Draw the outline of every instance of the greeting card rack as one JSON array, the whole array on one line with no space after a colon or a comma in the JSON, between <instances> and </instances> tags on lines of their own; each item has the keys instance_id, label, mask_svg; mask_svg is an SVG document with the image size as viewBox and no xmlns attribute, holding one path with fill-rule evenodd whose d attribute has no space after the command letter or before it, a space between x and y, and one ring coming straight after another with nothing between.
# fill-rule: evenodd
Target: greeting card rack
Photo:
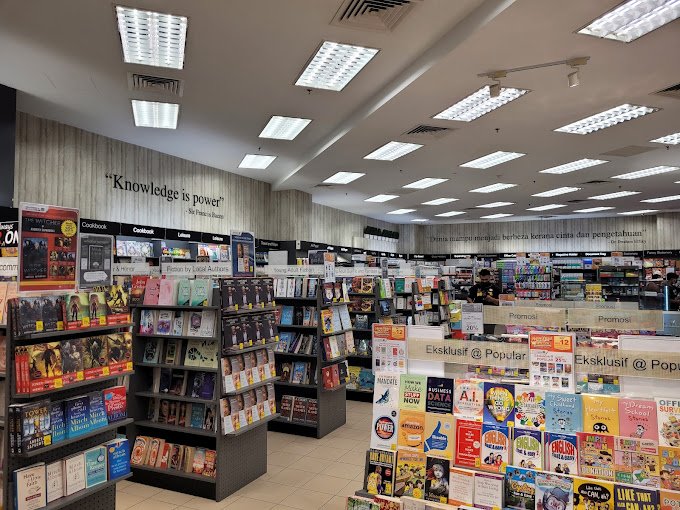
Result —
<instances>
[{"instance_id":1,"label":"greeting card rack","mask_svg":"<svg viewBox=\"0 0 680 510\"><path fill-rule=\"evenodd\" d=\"M78 396L88 392L101 391L121 383L124 376L134 374L131 370L92 379L80 381L50 390L26 394L17 392L14 354L16 346L24 346L76 338L85 338L93 335L129 331L130 323L71 330L15 335L14 318L13 314L8 314L6 334L6 373L1 375L5 378L5 404L2 410L2 437L5 459L2 475L3 501L3 508L14 510L14 489L12 475L14 471L39 462L50 463L115 439L118 427L132 422L131 419L114 423L106 427L96 429L74 439L70 439L22 454L11 454L9 448L9 428L6 423L10 405L28 403L45 399L62 400ZM43 508L49 510L87 508L93 510L116 510L116 493L115 484L133 476L129 474L124 476L53 501Z\"/></svg>"},{"instance_id":2,"label":"greeting card rack","mask_svg":"<svg viewBox=\"0 0 680 510\"><path fill-rule=\"evenodd\" d=\"M346 423L346 384L329 390L324 389L322 380L321 367L341 361L337 359L330 362L323 361L323 338L330 335L323 333L322 322L320 315L321 310L330 306L346 305L345 301L341 303L324 304L322 299L323 283L318 284L315 297L276 297L277 303L294 306L314 306L317 326L278 325L280 331L290 331L316 335L316 354L306 354L282 352L275 351L275 359L277 367L277 374L282 362L309 361L315 365L313 369L315 380L310 384L295 384L281 381L275 382L277 409L280 409L281 396L285 394L316 399L318 407L317 424L289 421L280 416L269 423L269 430L289 433L299 435L321 438Z\"/></svg>"}]
</instances>

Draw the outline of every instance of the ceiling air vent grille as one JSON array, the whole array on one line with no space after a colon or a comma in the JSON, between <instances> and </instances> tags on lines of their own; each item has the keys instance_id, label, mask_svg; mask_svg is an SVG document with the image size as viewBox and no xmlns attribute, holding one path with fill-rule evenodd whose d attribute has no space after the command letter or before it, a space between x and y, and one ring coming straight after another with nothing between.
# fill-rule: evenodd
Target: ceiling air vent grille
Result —
<instances>
[{"instance_id":1,"label":"ceiling air vent grille","mask_svg":"<svg viewBox=\"0 0 680 510\"><path fill-rule=\"evenodd\" d=\"M655 95L659 95L676 99L680 99L680 84L674 85L654 93Z\"/></svg>"},{"instance_id":2,"label":"ceiling air vent grille","mask_svg":"<svg viewBox=\"0 0 680 510\"><path fill-rule=\"evenodd\" d=\"M610 151L602 154L606 156L629 157L638 155L647 152L652 151L658 149L655 147L650 147L636 146L632 145Z\"/></svg>"},{"instance_id":3,"label":"ceiling air vent grille","mask_svg":"<svg viewBox=\"0 0 680 510\"><path fill-rule=\"evenodd\" d=\"M586 202L586 200L580 199L574 199L572 200L568 200L567 202L572 204L576 204L584 202Z\"/></svg>"},{"instance_id":4,"label":"ceiling air vent grille","mask_svg":"<svg viewBox=\"0 0 680 510\"><path fill-rule=\"evenodd\" d=\"M419 125L404 133L404 135L413 137L424 138L441 138L449 134L454 129L450 128L427 125Z\"/></svg>"},{"instance_id":5,"label":"ceiling air vent grille","mask_svg":"<svg viewBox=\"0 0 680 510\"><path fill-rule=\"evenodd\" d=\"M133 73L129 73L128 78L130 90L157 93L181 97L183 94L183 80Z\"/></svg>"},{"instance_id":6,"label":"ceiling air vent grille","mask_svg":"<svg viewBox=\"0 0 680 510\"><path fill-rule=\"evenodd\" d=\"M368 30L383 31L392 31L396 26L412 8L416 2L419 2L423 0L345 0L331 22L332 25Z\"/></svg>"}]
</instances>

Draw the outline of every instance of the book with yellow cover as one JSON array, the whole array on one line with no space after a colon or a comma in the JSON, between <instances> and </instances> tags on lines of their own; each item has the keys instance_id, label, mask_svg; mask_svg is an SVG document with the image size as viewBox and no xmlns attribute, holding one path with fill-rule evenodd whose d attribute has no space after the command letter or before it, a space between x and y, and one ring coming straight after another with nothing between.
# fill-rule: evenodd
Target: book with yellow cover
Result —
<instances>
[{"instance_id":1,"label":"book with yellow cover","mask_svg":"<svg viewBox=\"0 0 680 510\"><path fill-rule=\"evenodd\" d=\"M397 445L399 449L403 449L420 452L424 452L425 430L425 413L421 411L405 410L400 410L399 416L398 437Z\"/></svg>"},{"instance_id":2,"label":"book with yellow cover","mask_svg":"<svg viewBox=\"0 0 680 510\"><path fill-rule=\"evenodd\" d=\"M601 395L582 395L583 415L583 432L590 432L614 435L619 435L619 400L617 396Z\"/></svg>"},{"instance_id":3,"label":"book with yellow cover","mask_svg":"<svg viewBox=\"0 0 680 510\"><path fill-rule=\"evenodd\" d=\"M451 460L453 456L455 440L454 436L455 430L455 419L452 414L426 413L425 422L425 435L424 450L427 455Z\"/></svg>"},{"instance_id":4,"label":"book with yellow cover","mask_svg":"<svg viewBox=\"0 0 680 510\"><path fill-rule=\"evenodd\" d=\"M614 483L598 479L598 480L574 477L574 510L614 510Z\"/></svg>"}]
</instances>

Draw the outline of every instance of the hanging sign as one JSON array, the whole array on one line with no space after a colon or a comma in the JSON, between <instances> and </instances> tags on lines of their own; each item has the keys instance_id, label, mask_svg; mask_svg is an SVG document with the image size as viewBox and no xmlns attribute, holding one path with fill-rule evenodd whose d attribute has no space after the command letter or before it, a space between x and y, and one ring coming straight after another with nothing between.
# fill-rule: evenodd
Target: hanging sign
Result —
<instances>
[{"instance_id":1,"label":"hanging sign","mask_svg":"<svg viewBox=\"0 0 680 510\"><path fill-rule=\"evenodd\" d=\"M484 330L484 306L480 303L462 303L462 334L483 334Z\"/></svg>"},{"instance_id":2,"label":"hanging sign","mask_svg":"<svg viewBox=\"0 0 680 510\"><path fill-rule=\"evenodd\" d=\"M112 266L112 274L115 276L129 276L127 275L136 276L160 276L160 266L151 266L145 263L114 263Z\"/></svg>"},{"instance_id":3,"label":"hanging sign","mask_svg":"<svg viewBox=\"0 0 680 510\"><path fill-rule=\"evenodd\" d=\"M162 274L169 276L196 277L204 276L217 277L232 277L232 267L230 263L226 262L187 262L185 263L166 263L162 265Z\"/></svg>"},{"instance_id":4,"label":"hanging sign","mask_svg":"<svg viewBox=\"0 0 680 510\"><path fill-rule=\"evenodd\" d=\"M568 323L570 327L601 329L632 330L638 330L659 331L663 330L663 315L660 311L650 310L636 310L633 314L630 310L610 309L603 310L581 309L574 309L567 310Z\"/></svg>"},{"instance_id":5,"label":"hanging sign","mask_svg":"<svg viewBox=\"0 0 680 510\"><path fill-rule=\"evenodd\" d=\"M269 276L313 276L311 275L319 276L324 274L324 266L319 264L313 265L268 265L261 270Z\"/></svg>"},{"instance_id":6,"label":"hanging sign","mask_svg":"<svg viewBox=\"0 0 680 510\"><path fill-rule=\"evenodd\" d=\"M255 235L251 232L232 231L230 234L232 261L232 275L235 277L250 277L254 276L255 266Z\"/></svg>"},{"instance_id":7,"label":"hanging sign","mask_svg":"<svg viewBox=\"0 0 680 510\"><path fill-rule=\"evenodd\" d=\"M112 282L113 246L113 236L107 235L91 234L81 233L80 238L80 262L78 272L78 286L80 291L87 290L91 290L99 286L110 286Z\"/></svg>"},{"instance_id":8,"label":"hanging sign","mask_svg":"<svg viewBox=\"0 0 680 510\"><path fill-rule=\"evenodd\" d=\"M564 328L566 325L566 317L565 310L560 308L543 308L539 309L531 307L523 307L519 306L507 307L484 306L484 324L520 325L540 327L555 327Z\"/></svg>"}]
</instances>

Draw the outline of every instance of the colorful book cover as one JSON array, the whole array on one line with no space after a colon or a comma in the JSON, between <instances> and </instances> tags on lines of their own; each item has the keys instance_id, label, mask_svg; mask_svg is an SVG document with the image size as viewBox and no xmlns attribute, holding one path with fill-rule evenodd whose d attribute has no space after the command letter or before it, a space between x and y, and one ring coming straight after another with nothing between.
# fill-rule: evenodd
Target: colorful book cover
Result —
<instances>
[{"instance_id":1,"label":"colorful book cover","mask_svg":"<svg viewBox=\"0 0 680 510\"><path fill-rule=\"evenodd\" d=\"M47 503L63 497L63 464L61 458L55 462L46 465Z\"/></svg>"},{"instance_id":2,"label":"colorful book cover","mask_svg":"<svg viewBox=\"0 0 680 510\"><path fill-rule=\"evenodd\" d=\"M659 446L663 446L680 447L680 399L660 398L655 398L657 406L658 436Z\"/></svg>"},{"instance_id":3,"label":"colorful book cover","mask_svg":"<svg viewBox=\"0 0 680 510\"><path fill-rule=\"evenodd\" d=\"M425 430L425 413L420 411L406 410L400 409L399 413L398 442L398 448L401 448L413 451L424 452Z\"/></svg>"},{"instance_id":4,"label":"colorful book cover","mask_svg":"<svg viewBox=\"0 0 680 510\"><path fill-rule=\"evenodd\" d=\"M532 429L527 429L513 428L512 433L513 438L512 449L512 464L517 467L541 470L543 469L543 431Z\"/></svg>"},{"instance_id":5,"label":"colorful book cover","mask_svg":"<svg viewBox=\"0 0 680 510\"><path fill-rule=\"evenodd\" d=\"M479 422L468 420L456 419L456 426L455 461L455 465L465 467L476 468L480 468L481 464L481 446L482 424Z\"/></svg>"},{"instance_id":6,"label":"colorful book cover","mask_svg":"<svg viewBox=\"0 0 680 510\"><path fill-rule=\"evenodd\" d=\"M83 346L83 356L84 376L85 380L91 380L109 374L108 369L109 358L106 337L102 336L97 336L84 339Z\"/></svg>"},{"instance_id":7,"label":"colorful book cover","mask_svg":"<svg viewBox=\"0 0 680 510\"><path fill-rule=\"evenodd\" d=\"M378 372L375 376L375 381L373 403L373 423L371 437L371 448L379 448L389 450L396 450L397 446L397 440L399 392L399 374L388 373L384 372Z\"/></svg>"},{"instance_id":8,"label":"colorful book cover","mask_svg":"<svg viewBox=\"0 0 680 510\"><path fill-rule=\"evenodd\" d=\"M117 387L108 388L103 391L103 395L107 418L109 423L127 419L127 398L125 386L115 386Z\"/></svg>"},{"instance_id":9,"label":"colorful book cover","mask_svg":"<svg viewBox=\"0 0 680 510\"><path fill-rule=\"evenodd\" d=\"M64 413L64 403L60 401L61 402L54 402L50 404L50 419L52 435L52 444L58 443L66 439L66 425Z\"/></svg>"},{"instance_id":10,"label":"colorful book cover","mask_svg":"<svg viewBox=\"0 0 680 510\"><path fill-rule=\"evenodd\" d=\"M520 385L515 385L515 427L533 428L541 430L545 429L546 414L545 413L545 389L538 387L531 387Z\"/></svg>"},{"instance_id":11,"label":"colorful book cover","mask_svg":"<svg viewBox=\"0 0 680 510\"><path fill-rule=\"evenodd\" d=\"M367 453L364 490L373 495L393 495L394 485L394 471L396 452L376 449L370 449Z\"/></svg>"},{"instance_id":12,"label":"colorful book cover","mask_svg":"<svg viewBox=\"0 0 680 510\"><path fill-rule=\"evenodd\" d=\"M147 282L150 277L143 275L137 275L132 277L132 284L129 298L130 302L130 306L139 306L143 304L144 300L145 290Z\"/></svg>"},{"instance_id":13,"label":"colorful book cover","mask_svg":"<svg viewBox=\"0 0 680 510\"><path fill-rule=\"evenodd\" d=\"M90 327L107 325L107 312L106 297L104 292L90 292L88 295L88 308Z\"/></svg>"},{"instance_id":14,"label":"colorful book cover","mask_svg":"<svg viewBox=\"0 0 680 510\"><path fill-rule=\"evenodd\" d=\"M657 510L659 502L658 491L647 489L616 484L614 501L616 510Z\"/></svg>"},{"instance_id":15,"label":"colorful book cover","mask_svg":"<svg viewBox=\"0 0 680 510\"><path fill-rule=\"evenodd\" d=\"M428 456L426 460L425 501L433 501L441 503L447 503L449 494L449 482L450 460Z\"/></svg>"},{"instance_id":16,"label":"colorful book cover","mask_svg":"<svg viewBox=\"0 0 680 510\"><path fill-rule=\"evenodd\" d=\"M552 474L543 472L536 472L535 478L536 494L536 510L574 510L574 483L572 478Z\"/></svg>"},{"instance_id":17,"label":"colorful book cover","mask_svg":"<svg viewBox=\"0 0 680 510\"><path fill-rule=\"evenodd\" d=\"M424 495L426 468L426 456L424 453L399 450L397 453L397 459L394 489L394 496L409 496L423 500Z\"/></svg>"},{"instance_id":18,"label":"colorful book cover","mask_svg":"<svg viewBox=\"0 0 680 510\"><path fill-rule=\"evenodd\" d=\"M89 402L89 421L91 430L107 426L108 422L106 409L102 392L98 391L88 394Z\"/></svg>"},{"instance_id":19,"label":"colorful book cover","mask_svg":"<svg viewBox=\"0 0 680 510\"><path fill-rule=\"evenodd\" d=\"M505 475L496 473L484 473L480 472L475 474L474 481L474 507L484 510L499 510L504 507L504 497Z\"/></svg>"},{"instance_id":20,"label":"colorful book cover","mask_svg":"<svg viewBox=\"0 0 680 510\"><path fill-rule=\"evenodd\" d=\"M133 465L144 465L147 456L147 452L151 437L145 436L138 436L135 439L134 445L131 453L130 462Z\"/></svg>"},{"instance_id":21,"label":"colorful book cover","mask_svg":"<svg viewBox=\"0 0 680 510\"><path fill-rule=\"evenodd\" d=\"M475 471L455 467L451 467L449 475L449 495L448 504L456 506L464 505L467 506L473 506L474 502L474 481Z\"/></svg>"},{"instance_id":22,"label":"colorful book cover","mask_svg":"<svg viewBox=\"0 0 680 510\"><path fill-rule=\"evenodd\" d=\"M149 278L146 283L146 286L143 299L143 305L158 305L159 300L160 288L160 278Z\"/></svg>"},{"instance_id":23,"label":"colorful book cover","mask_svg":"<svg viewBox=\"0 0 680 510\"><path fill-rule=\"evenodd\" d=\"M530 469L515 467L508 467L506 474L505 493L505 508L516 510L531 510L535 509L536 501L536 471Z\"/></svg>"},{"instance_id":24,"label":"colorful book cover","mask_svg":"<svg viewBox=\"0 0 680 510\"><path fill-rule=\"evenodd\" d=\"M102 446L98 446L84 451L86 489L106 482L108 474L107 467L107 454L106 447Z\"/></svg>"},{"instance_id":25,"label":"colorful book cover","mask_svg":"<svg viewBox=\"0 0 680 510\"><path fill-rule=\"evenodd\" d=\"M20 429L16 435L19 436L16 443L21 443L22 452L25 453L52 445L51 430L51 425L50 404L49 400L42 400L42 401L26 404L20 407Z\"/></svg>"},{"instance_id":26,"label":"colorful book cover","mask_svg":"<svg viewBox=\"0 0 680 510\"><path fill-rule=\"evenodd\" d=\"M169 310L162 310L158 311L156 323L155 328L155 335L170 335L172 330L174 317L174 312Z\"/></svg>"},{"instance_id":27,"label":"colorful book cover","mask_svg":"<svg viewBox=\"0 0 680 510\"><path fill-rule=\"evenodd\" d=\"M619 409L619 435L625 437L658 440L658 433L657 410L655 401L651 400L624 398L618 399Z\"/></svg>"},{"instance_id":28,"label":"colorful book cover","mask_svg":"<svg viewBox=\"0 0 680 510\"><path fill-rule=\"evenodd\" d=\"M109 359L109 370L111 374L128 372L132 371L132 335L128 332L123 333L113 334L106 335Z\"/></svg>"},{"instance_id":29,"label":"colorful book cover","mask_svg":"<svg viewBox=\"0 0 680 510\"><path fill-rule=\"evenodd\" d=\"M587 432L577 432L579 451L579 475L591 478L599 478L613 481L615 477L613 457L614 451L614 437L610 435Z\"/></svg>"},{"instance_id":30,"label":"colorful book cover","mask_svg":"<svg viewBox=\"0 0 680 510\"><path fill-rule=\"evenodd\" d=\"M453 414L453 398L454 382L451 378L427 377L427 391L425 411L429 413L436 413Z\"/></svg>"},{"instance_id":31,"label":"colorful book cover","mask_svg":"<svg viewBox=\"0 0 680 510\"><path fill-rule=\"evenodd\" d=\"M89 409L89 396L85 395L65 400L64 404L65 420L68 425L67 432L67 438L70 439L80 436L89 432L90 428Z\"/></svg>"},{"instance_id":32,"label":"colorful book cover","mask_svg":"<svg viewBox=\"0 0 680 510\"><path fill-rule=\"evenodd\" d=\"M660 510L678 510L680 507L680 491L673 491L661 489L659 492L659 506Z\"/></svg>"},{"instance_id":33,"label":"colorful book cover","mask_svg":"<svg viewBox=\"0 0 680 510\"><path fill-rule=\"evenodd\" d=\"M511 450L510 435L510 429L506 426L496 424L482 423L481 450L481 461L480 469L493 472L504 473L509 462Z\"/></svg>"},{"instance_id":34,"label":"colorful book cover","mask_svg":"<svg viewBox=\"0 0 680 510\"><path fill-rule=\"evenodd\" d=\"M177 289L177 306L188 306L190 302L191 294L191 284L189 279L184 278L178 280Z\"/></svg>"},{"instance_id":35,"label":"colorful book cover","mask_svg":"<svg viewBox=\"0 0 680 510\"><path fill-rule=\"evenodd\" d=\"M60 341L40 344L30 345L26 347L29 358L29 393L55 389L63 386L62 371L62 365L61 346Z\"/></svg>"},{"instance_id":36,"label":"colorful book cover","mask_svg":"<svg viewBox=\"0 0 680 510\"><path fill-rule=\"evenodd\" d=\"M427 394L427 377L422 375L408 374L401 374L400 379L400 395L399 408L402 410L425 411L426 398Z\"/></svg>"},{"instance_id":37,"label":"colorful book cover","mask_svg":"<svg viewBox=\"0 0 680 510\"><path fill-rule=\"evenodd\" d=\"M129 290L132 284L132 277L119 275L113 277L113 284L107 287L106 298L107 308L107 324L121 324L130 322L129 303Z\"/></svg>"},{"instance_id":38,"label":"colorful book cover","mask_svg":"<svg viewBox=\"0 0 680 510\"><path fill-rule=\"evenodd\" d=\"M546 392L545 400L546 422L546 430L553 432L567 433L571 433L583 431L582 406L581 395L556 392Z\"/></svg>"},{"instance_id":39,"label":"colorful book cover","mask_svg":"<svg viewBox=\"0 0 680 510\"><path fill-rule=\"evenodd\" d=\"M62 341L60 345L60 349L62 361L62 383L66 385L84 380L83 340L84 339L71 339Z\"/></svg>"},{"instance_id":40,"label":"colorful book cover","mask_svg":"<svg viewBox=\"0 0 680 510\"><path fill-rule=\"evenodd\" d=\"M576 477L574 479L574 510L614 510L614 483L598 480L587 479Z\"/></svg>"},{"instance_id":41,"label":"colorful book cover","mask_svg":"<svg viewBox=\"0 0 680 510\"><path fill-rule=\"evenodd\" d=\"M590 395L582 395L583 411L583 431L587 432L604 433L614 435L620 435L619 430L619 398L615 396L603 395Z\"/></svg>"},{"instance_id":42,"label":"colorful book cover","mask_svg":"<svg viewBox=\"0 0 680 510\"><path fill-rule=\"evenodd\" d=\"M660 484L662 489L680 491L680 448L661 446L659 450L660 476Z\"/></svg>"},{"instance_id":43,"label":"colorful book cover","mask_svg":"<svg viewBox=\"0 0 680 510\"><path fill-rule=\"evenodd\" d=\"M450 414L431 413L427 412L425 418L425 433L424 452L429 456L443 458L453 460L455 424L455 418Z\"/></svg>"},{"instance_id":44,"label":"colorful book cover","mask_svg":"<svg viewBox=\"0 0 680 510\"><path fill-rule=\"evenodd\" d=\"M87 292L82 292L80 293L70 293L66 295L65 305L66 317L66 329L74 329L90 327L89 306L89 297Z\"/></svg>"},{"instance_id":45,"label":"colorful book cover","mask_svg":"<svg viewBox=\"0 0 680 510\"><path fill-rule=\"evenodd\" d=\"M514 420L515 405L514 398L514 385L486 381L483 386L484 392L484 404L483 421L486 423L497 424L507 426L513 426Z\"/></svg>"},{"instance_id":46,"label":"colorful book cover","mask_svg":"<svg viewBox=\"0 0 680 510\"><path fill-rule=\"evenodd\" d=\"M455 379L454 392L454 413L457 418L462 418L468 420L474 420L481 421L484 409L484 398L483 381L471 379Z\"/></svg>"},{"instance_id":47,"label":"colorful book cover","mask_svg":"<svg viewBox=\"0 0 680 510\"><path fill-rule=\"evenodd\" d=\"M579 460L578 439L575 434L565 434L550 432L545 432L545 438L546 460L546 469L559 474L572 475L578 474L579 470Z\"/></svg>"},{"instance_id":48,"label":"colorful book cover","mask_svg":"<svg viewBox=\"0 0 680 510\"><path fill-rule=\"evenodd\" d=\"M111 480L118 478L127 474L130 472L130 458L129 441L125 438L119 438L109 442L104 445L107 450L108 479Z\"/></svg>"},{"instance_id":49,"label":"colorful book cover","mask_svg":"<svg viewBox=\"0 0 680 510\"><path fill-rule=\"evenodd\" d=\"M655 440L616 436L614 442L614 465L616 482L643 486L658 487L660 483L659 451L658 444Z\"/></svg>"},{"instance_id":50,"label":"colorful book cover","mask_svg":"<svg viewBox=\"0 0 680 510\"><path fill-rule=\"evenodd\" d=\"M202 279L199 278L191 280L191 289L190 306L208 306L210 301L210 287L211 281L208 279Z\"/></svg>"}]
</instances>

